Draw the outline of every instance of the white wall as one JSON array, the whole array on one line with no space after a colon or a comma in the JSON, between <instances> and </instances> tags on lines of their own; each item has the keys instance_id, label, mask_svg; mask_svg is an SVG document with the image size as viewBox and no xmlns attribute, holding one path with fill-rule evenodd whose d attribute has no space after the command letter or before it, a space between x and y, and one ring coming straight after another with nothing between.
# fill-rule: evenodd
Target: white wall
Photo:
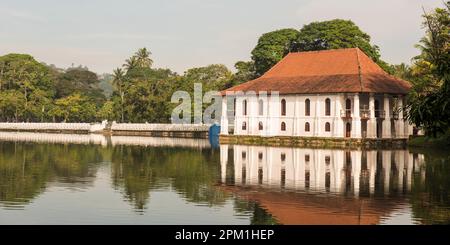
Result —
<instances>
[{"instance_id":1,"label":"white wall","mask_svg":"<svg viewBox=\"0 0 450 245\"><path fill-rule=\"evenodd\" d=\"M238 96L236 101L235 134L240 135L271 136L293 136L316 137L330 137L341 138L345 137L345 128L347 121L341 118L341 113L345 110L347 98L351 100L351 111L353 119L348 121L352 126L352 132L351 137L356 138L360 138L362 133L362 124L358 108L355 108L355 99L359 99L359 108L369 109L369 94L304 94L302 95L280 95L279 97L251 95ZM385 109L384 104L383 95L375 95L375 99L379 100L380 110ZM305 103L306 99L310 99L310 116L305 116ZM286 99L286 115L281 117L281 101ZM325 115L325 103L326 99L330 99L330 115ZM259 99L263 100L263 115L259 115ZM247 99L247 116L243 115L243 101ZM398 138L404 138L409 137L402 132L391 136ZM283 121L286 125L286 131L281 131L281 124ZM309 122L310 128L309 132L305 131L305 124ZM247 122L247 129L242 131L242 123ZM326 132L326 123L330 123L330 131ZM259 130L259 122L263 123L263 130ZM389 99L390 106L393 106L392 99ZM403 129L402 125L396 127ZM398 121L397 123L405 123Z\"/></svg>"}]
</instances>

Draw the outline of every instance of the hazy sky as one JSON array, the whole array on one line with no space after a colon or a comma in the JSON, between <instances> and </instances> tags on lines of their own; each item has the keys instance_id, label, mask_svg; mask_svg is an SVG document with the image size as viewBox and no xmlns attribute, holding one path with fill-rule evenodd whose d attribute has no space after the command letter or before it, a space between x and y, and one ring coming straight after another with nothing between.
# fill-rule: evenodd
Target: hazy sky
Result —
<instances>
[{"instance_id":1,"label":"hazy sky","mask_svg":"<svg viewBox=\"0 0 450 245\"><path fill-rule=\"evenodd\" d=\"M117 67L138 48L145 46L152 51L156 67L170 68L180 73L189 68L216 63L226 64L230 69L237 60L250 60L250 53L262 33L289 27L298 29L310 22L336 18L351 19L364 31L371 35L373 43L380 46L383 59L391 63L407 62L419 52L413 47L423 35L421 24L422 6L429 10L442 4L442 0L239 0L71 0L41 0L37 1L13 0L0 0L0 56L11 52L32 54L39 60L62 68L82 64L99 73L110 72Z\"/></svg>"}]
</instances>

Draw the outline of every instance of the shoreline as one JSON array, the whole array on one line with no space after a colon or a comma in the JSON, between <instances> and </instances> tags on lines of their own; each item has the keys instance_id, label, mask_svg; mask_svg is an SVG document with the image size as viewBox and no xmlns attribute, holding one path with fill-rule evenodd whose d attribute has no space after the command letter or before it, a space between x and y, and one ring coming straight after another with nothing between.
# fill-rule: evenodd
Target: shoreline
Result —
<instances>
[{"instance_id":1,"label":"shoreline","mask_svg":"<svg viewBox=\"0 0 450 245\"><path fill-rule=\"evenodd\" d=\"M220 144L243 145L259 145L263 146L296 147L318 148L349 149L406 149L408 146L408 139L356 139L336 138L314 137L301 137L279 136L270 137L252 136L220 135L219 140Z\"/></svg>"}]
</instances>

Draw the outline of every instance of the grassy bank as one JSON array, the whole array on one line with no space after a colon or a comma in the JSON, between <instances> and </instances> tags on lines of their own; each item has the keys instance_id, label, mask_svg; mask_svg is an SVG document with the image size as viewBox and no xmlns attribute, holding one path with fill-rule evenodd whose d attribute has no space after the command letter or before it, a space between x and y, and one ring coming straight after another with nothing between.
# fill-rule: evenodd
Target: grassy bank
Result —
<instances>
[{"instance_id":1,"label":"grassy bank","mask_svg":"<svg viewBox=\"0 0 450 245\"><path fill-rule=\"evenodd\" d=\"M450 148L450 131L445 134L435 138L426 136L416 136L411 138L408 143L409 146L418 147L431 147L446 148Z\"/></svg>"}]
</instances>

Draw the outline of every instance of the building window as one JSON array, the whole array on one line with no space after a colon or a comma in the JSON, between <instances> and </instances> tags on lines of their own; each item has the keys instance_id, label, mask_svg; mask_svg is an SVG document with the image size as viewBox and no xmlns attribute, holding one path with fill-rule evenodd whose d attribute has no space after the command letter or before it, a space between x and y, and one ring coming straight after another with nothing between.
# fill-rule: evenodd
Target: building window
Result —
<instances>
[{"instance_id":1,"label":"building window","mask_svg":"<svg viewBox=\"0 0 450 245\"><path fill-rule=\"evenodd\" d=\"M261 122L259 122L258 128L260 131L263 130L263 123Z\"/></svg>"},{"instance_id":2,"label":"building window","mask_svg":"<svg viewBox=\"0 0 450 245\"><path fill-rule=\"evenodd\" d=\"M263 109L264 103L262 99L260 99L258 103L259 111L259 115L262 116L263 116L264 109L263 111Z\"/></svg>"},{"instance_id":3,"label":"building window","mask_svg":"<svg viewBox=\"0 0 450 245\"><path fill-rule=\"evenodd\" d=\"M247 114L247 100L243 100L243 105L242 103L243 111L243 115L246 116Z\"/></svg>"},{"instance_id":4,"label":"building window","mask_svg":"<svg viewBox=\"0 0 450 245\"><path fill-rule=\"evenodd\" d=\"M260 167L258 170L258 183L261 184L263 183L263 169Z\"/></svg>"},{"instance_id":5,"label":"building window","mask_svg":"<svg viewBox=\"0 0 450 245\"><path fill-rule=\"evenodd\" d=\"M331 130L331 126L329 122L328 121L325 125L325 130L326 132L330 132Z\"/></svg>"},{"instance_id":6,"label":"building window","mask_svg":"<svg viewBox=\"0 0 450 245\"><path fill-rule=\"evenodd\" d=\"M286 116L286 101L287 100L283 99L281 101L281 114L282 116Z\"/></svg>"},{"instance_id":7,"label":"building window","mask_svg":"<svg viewBox=\"0 0 450 245\"><path fill-rule=\"evenodd\" d=\"M286 159L286 155L287 154L283 153L281 155L281 160L283 163Z\"/></svg>"},{"instance_id":8,"label":"building window","mask_svg":"<svg viewBox=\"0 0 450 245\"><path fill-rule=\"evenodd\" d=\"M305 123L305 132L310 132L310 125L307 121L307 123Z\"/></svg>"},{"instance_id":9,"label":"building window","mask_svg":"<svg viewBox=\"0 0 450 245\"><path fill-rule=\"evenodd\" d=\"M281 131L286 131L286 124L287 123L283 122L281 124Z\"/></svg>"},{"instance_id":10,"label":"building window","mask_svg":"<svg viewBox=\"0 0 450 245\"><path fill-rule=\"evenodd\" d=\"M234 98L233 101L233 116L237 115L236 114L236 98Z\"/></svg>"},{"instance_id":11,"label":"building window","mask_svg":"<svg viewBox=\"0 0 450 245\"><path fill-rule=\"evenodd\" d=\"M329 98L328 97L325 101L325 114L326 116L330 116L331 114L331 102Z\"/></svg>"},{"instance_id":12,"label":"building window","mask_svg":"<svg viewBox=\"0 0 450 245\"><path fill-rule=\"evenodd\" d=\"M246 153L244 150L242 153L242 159L245 160L246 158Z\"/></svg>"},{"instance_id":13,"label":"building window","mask_svg":"<svg viewBox=\"0 0 450 245\"><path fill-rule=\"evenodd\" d=\"M260 152L258 154L258 159L261 160L263 159L263 154L264 153Z\"/></svg>"},{"instance_id":14,"label":"building window","mask_svg":"<svg viewBox=\"0 0 450 245\"><path fill-rule=\"evenodd\" d=\"M328 165L330 164L331 160L330 156L326 156L325 159L325 164Z\"/></svg>"},{"instance_id":15,"label":"building window","mask_svg":"<svg viewBox=\"0 0 450 245\"><path fill-rule=\"evenodd\" d=\"M246 130L247 128L247 124L248 123L244 122L242 124L242 130Z\"/></svg>"},{"instance_id":16,"label":"building window","mask_svg":"<svg viewBox=\"0 0 450 245\"><path fill-rule=\"evenodd\" d=\"M307 162L307 164L310 160L310 155L305 155L305 162Z\"/></svg>"},{"instance_id":17,"label":"building window","mask_svg":"<svg viewBox=\"0 0 450 245\"><path fill-rule=\"evenodd\" d=\"M305 116L310 116L310 101L311 100L307 99L305 101Z\"/></svg>"}]
</instances>

